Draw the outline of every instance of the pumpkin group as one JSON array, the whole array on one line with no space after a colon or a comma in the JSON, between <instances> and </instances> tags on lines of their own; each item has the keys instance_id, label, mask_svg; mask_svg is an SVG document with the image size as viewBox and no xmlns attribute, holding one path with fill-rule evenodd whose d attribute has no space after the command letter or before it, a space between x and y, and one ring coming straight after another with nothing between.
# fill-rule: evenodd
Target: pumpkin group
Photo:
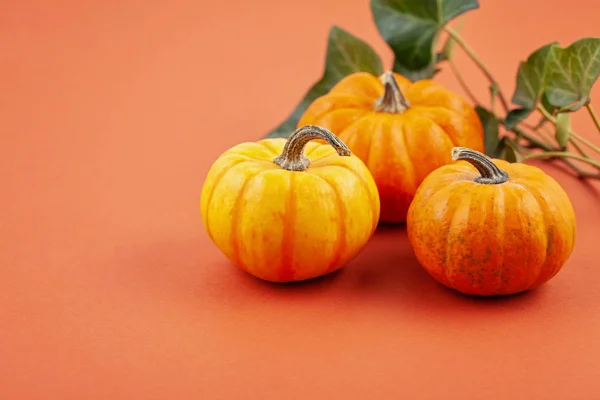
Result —
<instances>
[{"instance_id":1,"label":"pumpkin group","mask_svg":"<svg viewBox=\"0 0 600 400\"><path fill-rule=\"evenodd\" d=\"M317 126L306 125L296 130L288 139L276 138L238 144L221 155L210 168L201 193L201 213L204 226L211 240L236 266L261 279L274 282L300 281L325 275L339 269L358 254L374 233L380 214L380 202L376 185L367 167L341 140L328 130ZM313 141L319 139L325 143Z\"/></svg>"},{"instance_id":2,"label":"pumpkin group","mask_svg":"<svg viewBox=\"0 0 600 400\"><path fill-rule=\"evenodd\" d=\"M408 208L419 185L430 172L451 162L450 151L454 146L463 146L482 151L484 147L482 125L472 106L461 97L432 80L421 80L414 83L399 74L388 72L379 77L365 72L357 72L343 78L326 94L313 101L299 120L298 126L312 124L324 127L335 133L368 167L377 185L381 202L380 220L384 222L405 222Z\"/></svg>"},{"instance_id":3,"label":"pumpkin group","mask_svg":"<svg viewBox=\"0 0 600 400\"><path fill-rule=\"evenodd\" d=\"M431 276L443 285L466 294L486 296L512 294L537 288L555 276L561 269L572 252L576 233L576 221L574 211L567 194L554 179L535 166L493 159L472 149L456 148L452 150L454 163L441 167L430 174L423 182L417 191L408 212L407 223L408 238L418 261Z\"/></svg>"}]
</instances>

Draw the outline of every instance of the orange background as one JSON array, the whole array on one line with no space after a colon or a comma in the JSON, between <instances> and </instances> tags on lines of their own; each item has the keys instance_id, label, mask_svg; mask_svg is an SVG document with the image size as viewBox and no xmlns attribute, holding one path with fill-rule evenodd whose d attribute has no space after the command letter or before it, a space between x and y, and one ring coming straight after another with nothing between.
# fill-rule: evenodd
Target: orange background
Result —
<instances>
[{"instance_id":1,"label":"orange background","mask_svg":"<svg viewBox=\"0 0 600 400\"><path fill-rule=\"evenodd\" d=\"M403 229L380 228L366 250L339 274L304 284L280 286L263 283L234 268L205 236L199 214L199 194L209 166L222 151L241 141L256 140L287 116L304 92L321 75L327 32L335 23L370 42L390 66L391 56L375 29L366 0L244 1L12 1L3 1L0 17L0 138L0 174L3 189L0 203L0 398L5 399L400 399L600 399L600 279L598 234L600 223L598 184L587 186L547 163L543 167L563 185L573 200L579 223L575 250L563 271L539 291L509 298L484 300L458 295L436 284L415 262ZM516 65L534 49L555 39L565 45L582 36L600 36L596 0L552 0L487 0L466 18L462 33L492 70L507 94L512 95ZM485 80L458 48L458 60L481 100L488 94ZM600 139L584 111L575 117L575 128L598 144ZM460 90L454 78L446 71L437 78L455 90ZM593 98L600 98L598 83Z\"/></svg>"}]
</instances>

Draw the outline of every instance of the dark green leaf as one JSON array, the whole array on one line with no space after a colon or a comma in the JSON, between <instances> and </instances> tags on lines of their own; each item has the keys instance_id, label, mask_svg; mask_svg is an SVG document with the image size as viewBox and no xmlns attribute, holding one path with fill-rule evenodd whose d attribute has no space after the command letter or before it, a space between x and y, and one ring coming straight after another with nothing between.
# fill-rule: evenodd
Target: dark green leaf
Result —
<instances>
[{"instance_id":1,"label":"dark green leaf","mask_svg":"<svg viewBox=\"0 0 600 400\"><path fill-rule=\"evenodd\" d=\"M298 121L311 103L317 98L327 93L336 83L349 74L360 71L371 73L378 76L383 73L383 67L380 58L368 44L335 25L330 31L328 41L324 72L322 78L312 86L300 103L289 117L265 137L287 137L296 129Z\"/></svg>"},{"instance_id":2,"label":"dark green leaf","mask_svg":"<svg viewBox=\"0 0 600 400\"><path fill-rule=\"evenodd\" d=\"M502 150L499 158L503 159L511 163L519 162L523 162L523 157L517 150L515 146L509 139L505 137L502 142Z\"/></svg>"},{"instance_id":3,"label":"dark green leaf","mask_svg":"<svg viewBox=\"0 0 600 400\"><path fill-rule=\"evenodd\" d=\"M520 108L516 109L510 110L505 119L504 123L505 129L511 130L522 121L526 119L533 110L526 108Z\"/></svg>"},{"instance_id":4,"label":"dark green leaf","mask_svg":"<svg viewBox=\"0 0 600 400\"><path fill-rule=\"evenodd\" d=\"M577 41L565 48L554 46L548 56L547 65L547 73L546 92L549 104L555 107L565 110L575 111L589 102L590 91L592 86L600 74L600 38L585 38Z\"/></svg>"},{"instance_id":5,"label":"dark green leaf","mask_svg":"<svg viewBox=\"0 0 600 400\"><path fill-rule=\"evenodd\" d=\"M512 98L512 102L527 109L535 109L537 103L539 98L543 92L546 80L546 70L548 56L554 46L556 46L556 43L551 43L540 48L531 54L525 62L521 62L517 73L516 88Z\"/></svg>"},{"instance_id":6,"label":"dark green leaf","mask_svg":"<svg viewBox=\"0 0 600 400\"><path fill-rule=\"evenodd\" d=\"M434 77L436 57L434 49L441 28L453 19L466 12L479 7L479 2L475 0L371 0L371 8L376 25L381 35L391 48L395 55L394 71L400 73L407 73L407 71L415 71L414 77L425 78Z\"/></svg>"},{"instance_id":7,"label":"dark green leaf","mask_svg":"<svg viewBox=\"0 0 600 400\"><path fill-rule=\"evenodd\" d=\"M437 52L435 58L435 62L436 64L442 61L445 61L446 59L445 55L440 51L441 52Z\"/></svg>"},{"instance_id":8,"label":"dark green leaf","mask_svg":"<svg viewBox=\"0 0 600 400\"><path fill-rule=\"evenodd\" d=\"M558 143L561 148L565 148L569 139L571 132L571 125L570 121L571 117L571 112L564 112L558 114L556 118L556 124L555 137Z\"/></svg>"},{"instance_id":9,"label":"dark green leaf","mask_svg":"<svg viewBox=\"0 0 600 400\"><path fill-rule=\"evenodd\" d=\"M414 82L414 81L433 78L440 70L439 68L435 68L431 69L430 67L426 67L420 70L407 69L404 65L394 63L393 71L405 77Z\"/></svg>"},{"instance_id":10,"label":"dark green leaf","mask_svg":"<svg viewBox=\"0 0 600 400\"><path fill-rule=\"evenodd\" d=\"M499 148L500 141L499 134L499 122L494 114L482 107L476 105L475 109L482 123L484 131L484 145L486 154L491 157L498 157L500 149Z\"/></svg>"}]
</instances>

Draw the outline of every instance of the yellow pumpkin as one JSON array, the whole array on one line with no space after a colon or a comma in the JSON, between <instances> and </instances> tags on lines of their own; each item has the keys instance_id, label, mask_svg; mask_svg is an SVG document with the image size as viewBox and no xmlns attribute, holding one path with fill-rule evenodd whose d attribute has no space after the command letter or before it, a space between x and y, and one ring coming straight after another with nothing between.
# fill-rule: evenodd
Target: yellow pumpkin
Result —
<instances>
[{"instance_id":1,"label":"yellow pumpkin","mask_svg":"<svg viewBox=\"0 0 600 400\"><path fill-rule=\"evenodd\" d=\"M374 180L363 162L351 153L347 146L329 130L316 126L307 125L296 130L288 139L272 138L239 144L223 153L214 163L210 169L202 189L201 200L201 213L204 226L212 241L237 267L263 280L274 282L300 281L325 275L341 268L361 251L374 233L380 213L379 195ZM324 143L313 141L320 138Z\"/></svg>"},{"instance_id":2,"label":"yellow pumpkin","mask_svg":"<svg viewBox=\"0 0 600 400\"><path fill-rule=\"evenodd\" d=\"M398 74L387 72L380 77L364 72L357 72L344 77L326 94L314 100L299 120L299 125L315 124L331 130L367 165L377 184L381 200L381 221L386 222L405 222L408 208L419 185L430 172L451 162L450 153L453 146L466 146L480 151L484 151L483 132L481 122L473 107L461 97L432 80L426 79L413 82Z\"/></svg>"}]
</instances>

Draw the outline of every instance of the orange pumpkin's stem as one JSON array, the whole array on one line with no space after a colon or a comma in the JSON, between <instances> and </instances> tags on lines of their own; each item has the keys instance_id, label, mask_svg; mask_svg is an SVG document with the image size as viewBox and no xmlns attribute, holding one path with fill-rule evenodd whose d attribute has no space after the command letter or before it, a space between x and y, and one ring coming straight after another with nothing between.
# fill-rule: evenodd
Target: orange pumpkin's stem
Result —
<instances>
[{"instance_id":1,"label":"orange pumpkin's stem","mask_svg":"<svg viewBox=\"0 0 600 400\"><path fill-rule=\"evenodd\" d=\"M500 184L506 182L509 178L508 173L498 168L491 158L484 154L468 148L462 147L454 147L452 150L452 157L453 161L464 160L470 163L479 171L480 175L474 180L477 182L483 184Z\"/></svg>"},{"instance_id":2,"label":"orange pumpkin's stem","mask_svg":"<svg viewBox=\"0 0 600 400\"><path fill-rule=\"evenodd\" d=\"M310 162L308 158L304 156L304 148L309 141L319 139L327 141L336 151L341 156L350 156L351 152L345 143L344 143L328 129L319 126L311 125L306 125L299 128L291 134L285 145L281 154L272 161L282 168L291 171L304 171L308 166Z\"/></svg>"},{"instance_id":3,"label":"orange pumpkin's stem","mask_svg":"<svg viewBox=\"0 0 600 400\"><path fill-rule=\"evenodd\" d=\"M384 86L384 94L376 102L375 107L375 111L380 112L397 113L401 113L407 110L410 106L408 100L404 97L394 76L393 72L389 71L382 74L381 81Z\"/></svg>"}]
</instances>

